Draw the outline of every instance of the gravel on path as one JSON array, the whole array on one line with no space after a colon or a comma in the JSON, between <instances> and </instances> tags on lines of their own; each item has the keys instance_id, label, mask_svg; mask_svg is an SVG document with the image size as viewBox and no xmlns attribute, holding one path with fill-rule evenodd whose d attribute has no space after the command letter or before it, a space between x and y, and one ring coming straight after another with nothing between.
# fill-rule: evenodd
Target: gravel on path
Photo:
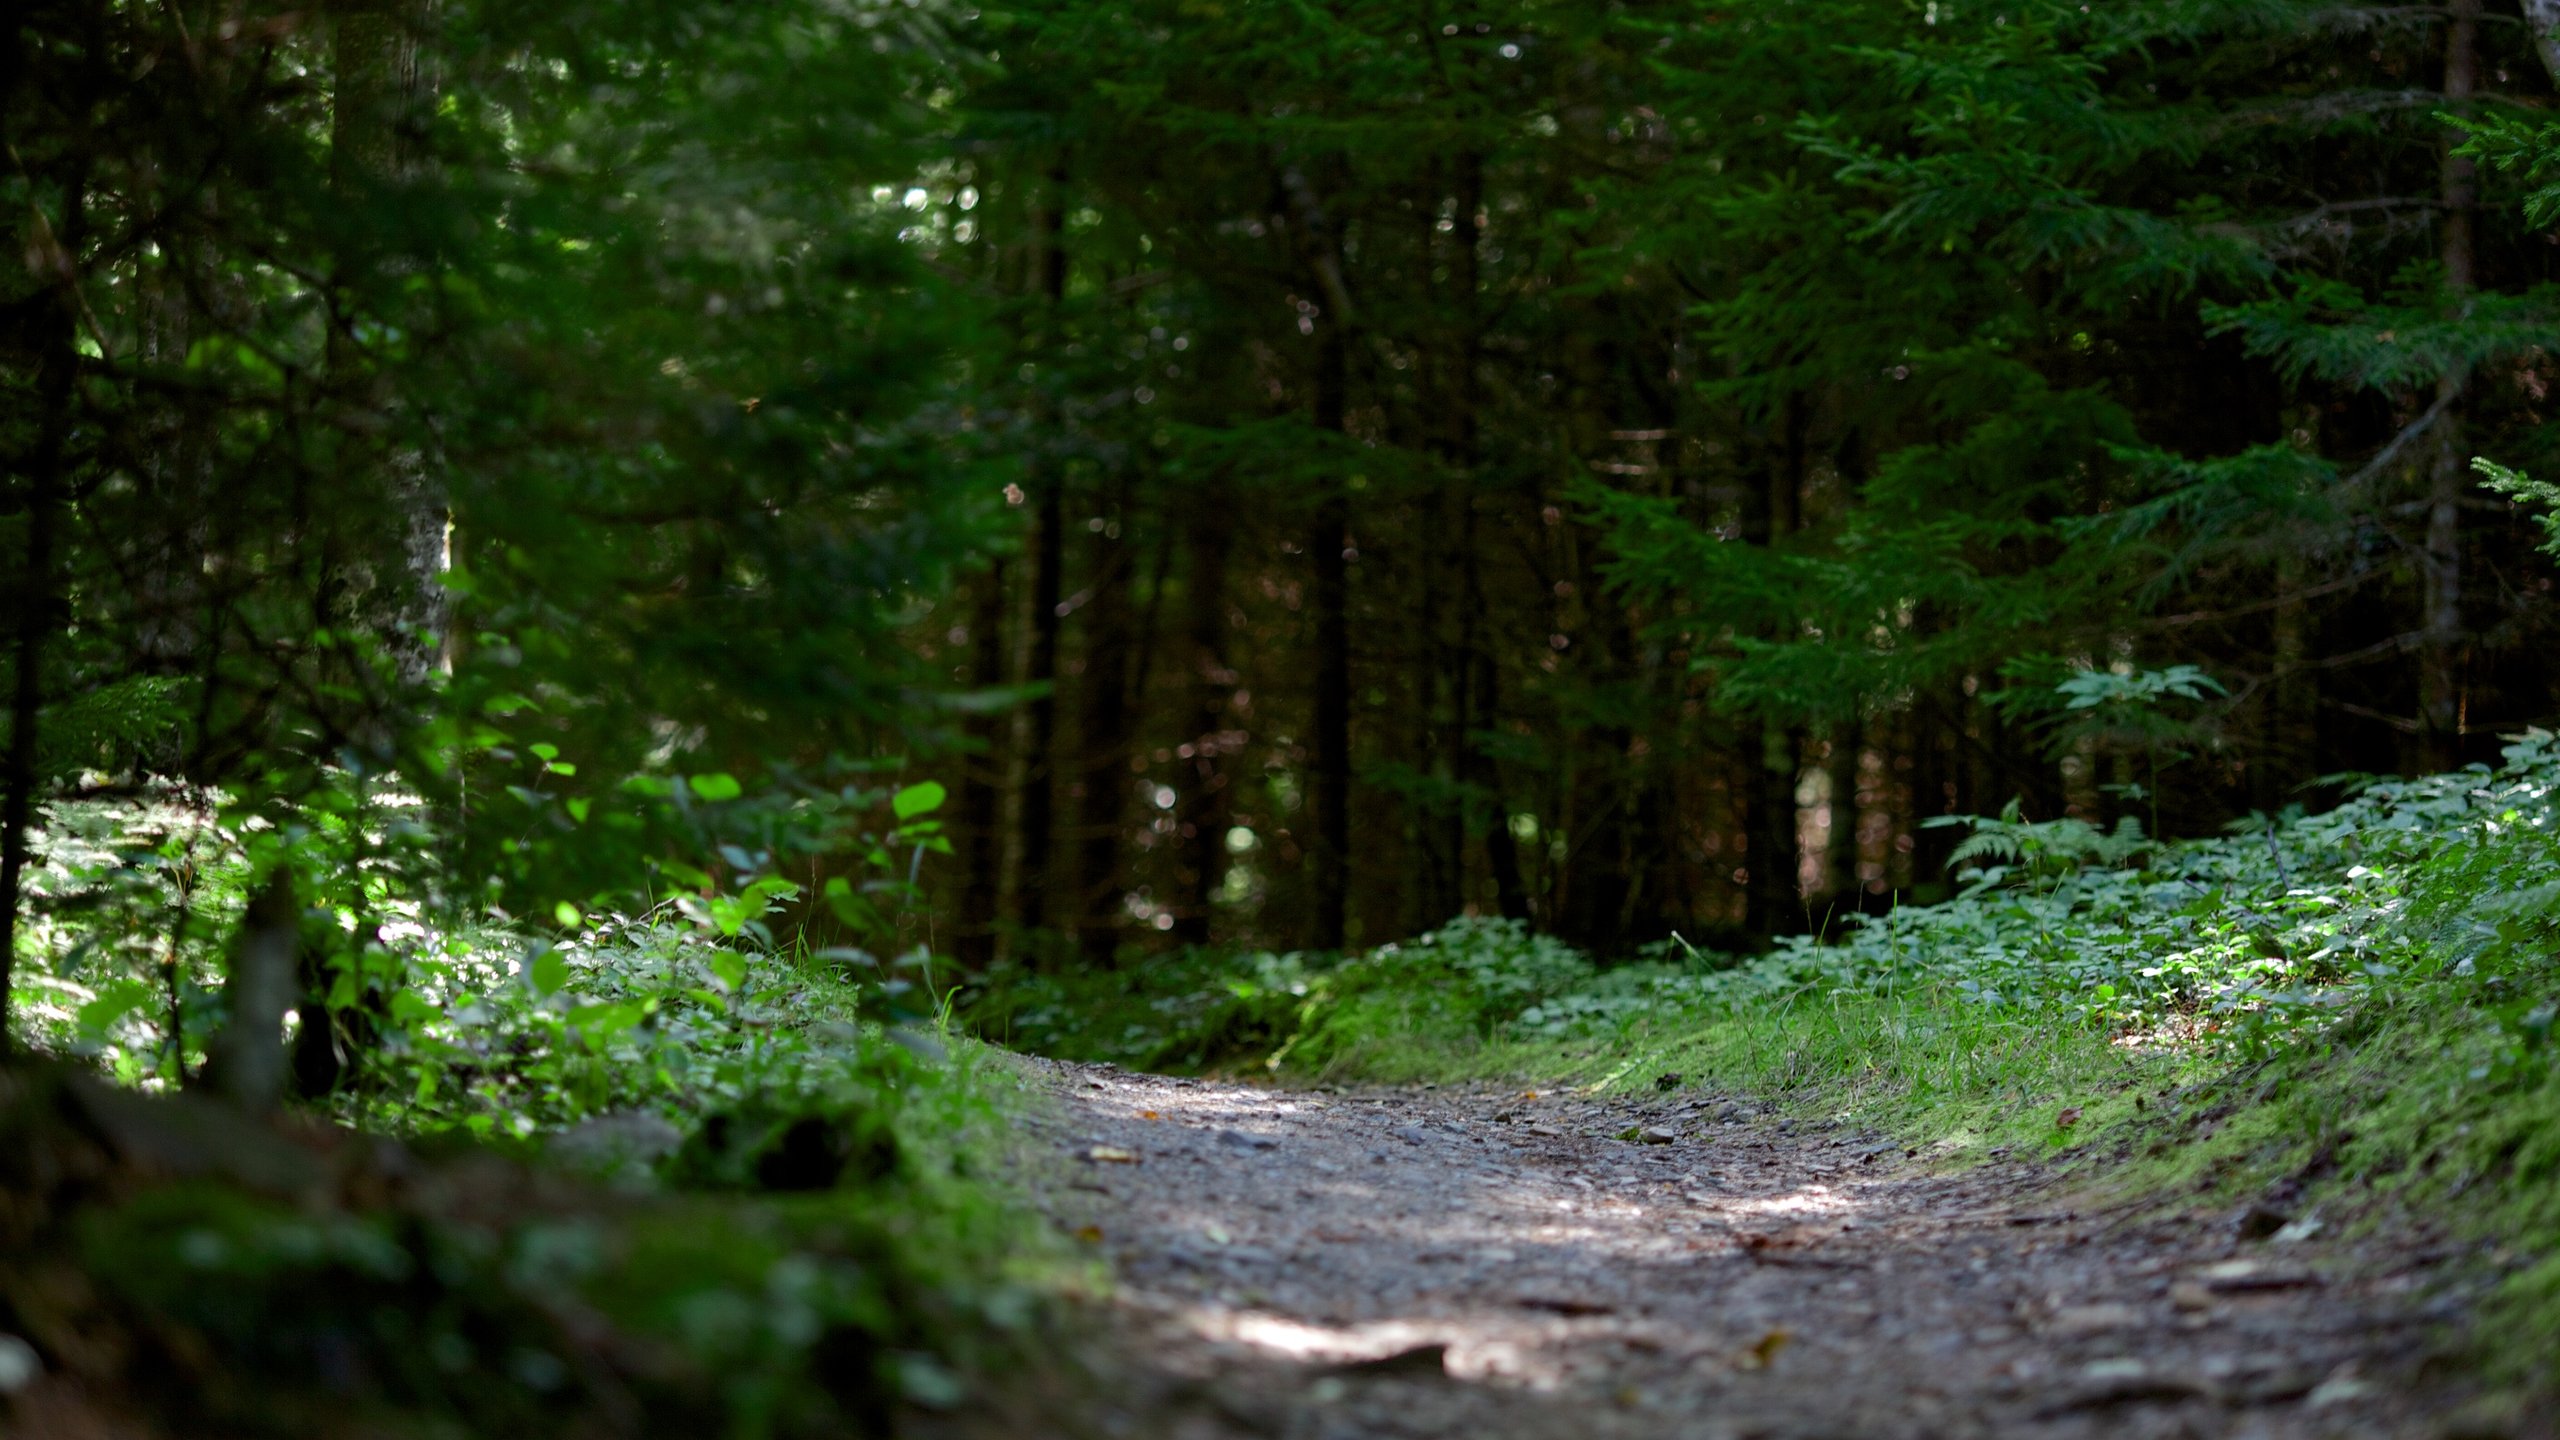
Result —
<instances>
[{"instance_id":1,"label":"gravel on path","mask_svg":"<svg viewBox=\"0 0 2560 1440\"><path fill-rule=\"evenodd\" d=\"M1058 1163L1036 1167L1040 1202L1060 1226L1106 1252L1119 1279L1098 1317L1110 1377L1098 1415L1059 1420L1059 1434L1198 1437L1757 1440L1885 1440L1889 1437L2417 1437L2444 1440L2460 1393L2440 1354L2469 1292L2437 1271L2455 1248L2355 1247L2306 1216L2076 1212L2040 1164L2017 1159L1950 1172L1879 1134L1784 1119L1745 1100L1689 1089L1612 1099L1481 1086L1310 1093L1043 1062L1033 1072L1056 1100L1025 1138Z\"/></svg>"}]
</instances>

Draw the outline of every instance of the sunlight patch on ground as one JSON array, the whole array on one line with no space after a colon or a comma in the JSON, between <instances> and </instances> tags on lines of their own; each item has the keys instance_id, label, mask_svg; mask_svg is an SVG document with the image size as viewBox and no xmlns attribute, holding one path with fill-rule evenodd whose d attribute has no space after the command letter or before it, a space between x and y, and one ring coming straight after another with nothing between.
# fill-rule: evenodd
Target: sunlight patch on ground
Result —
<instances>
[{"instance_id":1,"label":"sunlight patch on ground","mask_svg":"<svg viewBox=\"0 0 2560 1440\"><path fill-rule=\"evenodd\" d=\"M1834 1193L1828 1186L1817 1184L1784 1194L1753 1199L1722 1200L1716 1208L1728 1213L1740 1215L1759 1215L1777 1218L1808 1218L1846 1216L1861 1208L1854 1200Z\"/></svg>"}]
</instances>

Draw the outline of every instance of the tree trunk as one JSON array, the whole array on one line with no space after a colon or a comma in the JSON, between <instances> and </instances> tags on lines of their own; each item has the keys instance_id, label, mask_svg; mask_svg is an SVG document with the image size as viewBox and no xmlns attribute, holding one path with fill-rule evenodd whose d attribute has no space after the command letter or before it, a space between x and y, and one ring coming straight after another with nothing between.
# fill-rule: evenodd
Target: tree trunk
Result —
<instances>
[{"instance_id":1,"label":"tree trunk","mask_svg":"<svg viewBox=\"0 0 2560 1440\"><path fill-rule=\"evenodd\" d=\"M289 868L281 865L272 871L244 911L226 968L225 997L230 1011L222 1029L209 1040L202 1084L250 1115L273 1109L281 1097L288 1073L288 1051L281 1034L283 1019L299 991L300 911ZM313 1006L301 1006L304 1026L313 1024ZM310 1038L307 1033L296 1037L297 1050ZM318 1019L325 1033L327 1018L324 1011Z\"/></svg>"},{"instance_id":2,"label":"tree trunk","mask_svg":"<svg viewBox=\"0 0 2560 1440\"><path fill-rule=\"evenodd\" d=\"M24 461L25 546L19 575L7 594L16 619L7 753L0 763L0 1058L8 1057L13 971L24 876L32 858L34 796L38 787L43 674L50 643L64 618L57 552L67 497L65 470L79 357L76 289L86 240L87 167L79 161L63 186L63 213L58 229L46 236L39 216L38 242L50 241L51 253L39 257L54 273L46 303L32 317L38 336L37 433Z\"/></svg>"},{"instance_id":3,"label":"tree trunk","mask_svg":"<svg viewBox=\"0 0 2560 1440\"><path fill-rule=\"evenodd\" d=\"M1186 759L1187 776L1177 803L1186 902L1176 911L1175 937L1189 945L1207 945L1211 938L1210 920L1226 871L1230 806L1229 781L1221 763L1236 676L1226 662L1227 573L1232 543L1232 520L1218 487L1210 485L1195 495L1189 524L1186 584L1189 617L1190 683L1194 703Z\"/></svg>"},{"instance_id":4,"label":"tree trunk","mask_svg":"<svg viewBox=\"0 0 2560 1440\"><path fill-rule=\"evenodd\" d=\"M2523 17L2544 63L2555 82L2560 84L2560 0L2521 0Z\"/></svg>"},{"instance_id":5,"label":"tree trunk","mask_svg":"<svg viewBox=\"0 0 2560 1440\"><path fill-rule=\"evenodd\" d=\"M1087 574L1090 597L1083 608L1084 634L1078 737L1082 752L1074 861L1074 917L1081 954L1088 965L1107 969L1114 963L1122 929L1121 855L1133 727L1129 688L1133 649L1132 564L1118 524L1109 524L1089 536ZM1120 511L1129 519L1129 487L1123 484Z\"/></svg>"},{"instance_id":6,"label":"tree trunk","mask_svg":"<svg viewBox=\"0 0 2560 1440\"><path fill-rule=\"evenodd\" d=\"M1016 747L1023 768L1016 828L1019 845L1016 864L1015 923L1026 932L1049 924L1053 837L1056 809L1057 688L1061 627L1063 551L1063 479L1052 466L1037 478L1026 624L1027 639L1022 676L1034 693L1023 711Z\"/></svg>"},{"instance_id":7,"label":"tree trunk","mask_svg":"<svg viewBox=\"0 0 2560 1440\"><path fill-rule=\"evenodd\" d=\"M1797 789L1805 746L1802 732L1774 715L1761 719L1756 768L1747 805L1749 833L1745 858L1748 875L1746 928L1756 935L1769 936L1800 930L1804 919ZM1780 441L1762 486L1748 496L1742 523L1745 542L1777 545L1796 530L1807 463L1808 408L1801 396L1790 396L1782 409Z\"/></svg>"},{"instance_id":8,"label":"tree trunk","mask_svg":"<svg viewBox=\"0 0 2560 1440\"><path fill-rule=\"evenodd\" d=\"M384 199L373 192L412 180L425 159L420 137L433 101L418 42L421 19L412 0L371 0L338 7L332 29L331 184L342 206L379 207ZM450 664L451 602L441 578L450 567L450 500L422 450L411 443L379 460L384 496L400 520L399 587L378 614L404 683L415 686ZM389 411L399 403L366 368L351 336L341 328L330 335L328 359L334 381L358 410ZM358 266L406 265L401 257L361 256Z\"/></svg>"},{"instance_id":9,"label":"tree trunk","mask_svg":"<svg viewBox=\"0 0 2560 1440\"><path fill-rule=\"evenodd\" d=\"M2472 490L2462 410L2468 375L2457 371L2439 378L2436 399L2445 409L2436 427L2429 477L2423 559L2424 591L2420 649L2420 765L2429 771L2448 771L2460 763L2462 725L2462 666L2467 638L2463 623L2461 506ZM2460 137L2448 134L2439 174L2442 205L2441 258L2446 289L2453 298L2468 296L2475 286L2474 212L2478 195L2474 162L2454 149ZM2476 90L2481 0L2448 0L2443 87L2448 109L2460 113Z\"/></svg>"},{"instance_id":10,"label":"tree trunk","mask_svg":"<svg viewBox=\"0 0 2560 1440\"><path fill-rule=\"evenodd\" d=\"M1826 801L1827 822L1823 888L1829 910L1838 913L1856 912L1862 903L1858 845L1858 834L1862 819L1858 795L1861 743L1860 728L1855 721L1844 721L1832 726L1825 763L1828 793Z\"/></svg>"},{"instance_id":11,"label":"tree trunk","mask_svg":"<svg viewBox=\"0 0 2560 1440\"><path fill-rule=\"evenodd\" d=\"M2258 807L2272 815L2285 803L2284 780L2313 773L2321 752L2317 725L2318 673L2307 666L2311 647L2308 605L2300 593L2306 583L2305 566L2296 547L2287 544L2278 550L2275 572L2277 602L2272 613L2270 667L2273 691L2270 704L2269 744L2256 789Z\"/></svg>"},{"instance_id":12,"label":"tree trunk","mask_svg":"<svg viewBox=\"0 0 2560 1440\"><path fill-rule=\"evenodd\" d=\"M963 773L954 817L962 871L952 947L957 960L970 969L983 969L999 959L1005 852L1002 818L1007 757L1000 750L1003 728L994 715L975 715L966 725L970 746L961 759ZM1004 683L1008 565L997 560L975 581L969 613L970 673L972 688L984 693Z\"/></svg>"},{"instance_id":13,"label":"tree trunk","mask_svg":"<svg viewBox=\"0 0 2560 1440\"><path fill-rule=\"evenodd\" d=\"M1451 801L1424 814L1427 894L1416 923L1436 926L1463 912L1468 902L1468 849L1489 810L1497 827L1508 819L1476 794L1474 781L1492 770L1476 764L1471 695L1482 608L1476 589L1475 555L1481 329L1478 209L1482 206L1483 160L1470 150L1454 157L1451 229L1445 242L1440 239L1436 182L1431 203L1417 207L1421 251L1446 257L1449 278L1438 313L1445 319L1442 343L1434 348L1436 383L1423 401L1433 424L1432 449L1451 477L1435 496L1439 509L1429 587L1434 602L1446 591L1451 612L1433 617L1427 652L1431 774L1447 781Z\"/></svg>"},{"instance_id":14,"label":"tree trunk","mask_svg":"<svg viewBox=\"0 0 2560 1440\"><path fill-rule=\"evenodd\" d=\"M1349 866L1350 716L1347 562L1350 512L1342 476L1327 476L1306 539L1310 562L1314 682L1308 793L1311 829L1307 858L1308 896L1307 949L1341 949L1345 939ZM1347 342L1343 318L1329 313L1319 333L1314 419L1318 430L1339 436L1346 426Z\"/></svg>"},{"instance_id":15,"label":"tree trunk","mask_svg":"<svg viewBox=\"0 0 2560 1440\"><path fill-rule=\"evenodd\" d=\"M1475 646L1466 702L1472 713L1464 776L1470 794L1482 808L1482 845L1499 912L1505 919L1532 920L1533 908L1496 761L1478 737L1491 734L1500 723L1499 664L1490 646ZM1480 593L1471 585L1470 594L1480 601Z\"/></svg>"},{"instance_id":16,"label":"tree trunk","mask_svg":"<svg viewBox=\"0 0 2560 1440\"><path fill-rule=\"evenodd\" d=\"M1034 510L1023 682L1035 690L1025 710L1016 748L1023 766L1016 829L1019 846L1016 865L1015 922L1027 932L1049 924L1056 781L1055 766L1058 662L1063 592L1065 478L1061 458L1052 453L1037 458L1032 482ZM1044 329L1049 339L1056 341L1067 284L1069 259L1063 240L1066 175L1062 164L1051 171L1048 204L1037 219L1036 277L1046 309Z\"/></svg>"},{"instance_id":17,"label":"tree trunk","mask_svg":"<svg viewBox=\"0 0 2560 1440\"><path fill-rule=\"evenodd\" d=\"M1757 937L1792 933L1801 927L1804 907L1800 884L1799 814L1797 796L1801 752L1794 732L1776 719L1762 719L1759 728L1760 745L1749 804L1747 928Z\"/></svg>"}]
</instances>

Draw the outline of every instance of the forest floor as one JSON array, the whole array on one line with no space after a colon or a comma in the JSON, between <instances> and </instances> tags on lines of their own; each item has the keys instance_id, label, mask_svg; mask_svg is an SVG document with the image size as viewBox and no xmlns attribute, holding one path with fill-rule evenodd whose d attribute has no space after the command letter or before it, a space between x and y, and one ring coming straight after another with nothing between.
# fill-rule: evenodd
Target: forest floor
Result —
<instances>
[{"instance_id":1,"label":"forest floor","mask_svg":"<svg viewBox=\"0 0 2560 1440\"><path fill-rule=\"evenodd\" d=\"M1484 1085L1303 1092L1029 1060L1045 1102L1023 1120L1024 1169L1050 1218L1112 1261L1098 1414L1071 1430L1181 1440L1221 1437L1647 1437L2382 1436L2538 1435L2544 1420L2483 1411L2448 1360L2478 1287L2469 1251L2402 1219L2385 1229L2256 1207L2244 1214L2114 1199L2026 1157L1958 1167L1886 1137L1691 1088L1616 1099Z\"/></svg>"}]
</instances>

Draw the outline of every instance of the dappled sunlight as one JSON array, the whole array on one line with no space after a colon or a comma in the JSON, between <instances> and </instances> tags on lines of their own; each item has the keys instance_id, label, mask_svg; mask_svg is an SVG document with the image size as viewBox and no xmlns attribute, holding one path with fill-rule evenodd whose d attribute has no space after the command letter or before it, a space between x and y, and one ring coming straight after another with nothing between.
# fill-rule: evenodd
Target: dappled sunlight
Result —
<instances>
[{"instance_id":1,"label":"dappled sunlight","mask_svg":"<svg viewBox=\"0 0 2560 1440\"><path fill-rule=\"evenodd\" d=\"M1951 1173L1843 1117L1789 1119L1716 1092L1665 1084L1643 1093L1530 1093L1485 1083L1285 1094L1244 1085L1079 1068L1069 1072L1075 1127L1062 1142L1117 1157L1082 1168L1069 1192L1109 1198L1069 1214L1115 1262L1121 1302L1163 1372L1257 1434L1642 1437L1753 1434L2102 1434L2144 1404L2198 1436L2228 1434L2235 1415L2280 1422L2250 1431L2289 1440L2387 1429L2322 1429L2380 1401L2371 1336L2387 1334L2391 1294L2309 1269L2291 1249L2233 1261L2228 1225L2081 1215L2059 1202L2046 1167L1995 1162Z\"/></svg>"},{"instance_id":2,"label":"dappled sunlight","mask_svg":"<svg viewBox=\"0 0 2560 1440\"><path fill-rule=\"evenodd\" d=\"M1547 1136L1399 1098L1275 1094L1241 1086L1134 1078L1085 1081L1092 1111L1113 1121L1111 1142L1137 1159L1096 1168L1099 1184L1148 1196L1138 1229L1113 1236L1131 1280L1181 1332L1244 1363L1273 1363L1354 1375L1418 1368L1460 1379L1551 1391L1618 1354L1670 1355L1717 1370L1750 1363L1750 1346L1792 1318L1783 1296L1760 1294L1769 1278L1792 1274L1793 1253L1826 1237L1856 1233L1873 1208L1863 1186L1755 1165L1745 1173L1725 1147L1746 1143L1741 1133L1684 1138L1677 1146L1610 1142L1599 1163L1561 1163L1523 1150ZM1668 1324L1649 1294L1729 1290L1733 1302L1716 1326ZM1559 1096L1539 1113L1588 1133L1592 1101Z\"/></svg>"}]
</instances>

